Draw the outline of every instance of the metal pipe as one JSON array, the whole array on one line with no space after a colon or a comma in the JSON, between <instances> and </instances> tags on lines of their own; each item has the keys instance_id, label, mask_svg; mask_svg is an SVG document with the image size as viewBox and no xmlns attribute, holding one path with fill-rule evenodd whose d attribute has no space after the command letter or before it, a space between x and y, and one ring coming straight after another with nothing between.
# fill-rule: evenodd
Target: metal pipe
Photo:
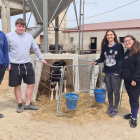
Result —
<instances>
[{"instance_id":1,"label":"metal pipe","mask_svg":"<svg viewBox=\"0 0 140 140\"><path fill-rule=\"evenodd\" d=\"M43 23L43 20L35 4L33 0L32 1L32 2L34 6L35 10L36 8L37 13L40 18L40 19ZM45 1L43 0L43 4L44 2L43 6L43 9L44 11L44 7L47 5L49 4L44 5L45 3L45 2L48 3L48 0ZM48 11L48 8L47 9Z\"/></svg>"},{"instance_id":2,"label":"metal pipe","mask_svg":"<svg viewBox=\"0 0 140 140\"><path fill-rule=\"evenodd\" d=\"M80 29L69 28L57 27L48 27L51 28L58 28L66 30L78 30Z\"/></svg>"},{"instance_id":3,"label":"metal pipe","mask_svg":"<svg viewBox=\"0 0 140 140\"><path fill-rule=\"evenodd\" d=\"M82 0L80 0L80 5L79 18L79 56L80 54L80 49L81 37L81 12Z\"/></svg>"},{"instance_id":4,"label":"metal pipe","mask_svg":"<svg viewBox=\"0 0 140 140\"><path fill-rule=\"evenodd\" d=\"M32 29L29 33L30 34L31 34L34 39L43 31L43 26L38 24L37 26Z\"/></svg>"},{"instance_id":5,"label":"metal pipe","mask_svg":"<svg viewBox=\"0 0 140 140\"><path fill-rule=\"evenodd\" d=\"M83 50L88 52L89 51L102 51L100 50L93 49L91 50ZM65 51L73 52L75 50L59 50L60 52ZM55 50L47 50L50 51L55 52ZM94 61L90 61L88 62L92 62ZM80 59L79 61L81 61ZM86 61L86 60L85 59L85 61Z\"/></svg>"},{"instance_id":6,"label":"metal pipe","mask_svg":"<svg viewBox=\"0 0 140 140\"><path fill-rule=\"evenodd\" d=\"M99 87L102 88L102 63L100 63L99 66Z\"/></svg>"},{"instance_id":7,"label":"metal pipe","mask_svg":"<svg viewBox=\"0 0 140 140\"><path fill-rule=\"evenodd\" d=\"M25 0L23 0L23 18L26 22L26 11L25 8L26 10L26 5Z\"/></svg>"},{"instance_id":8,"label":"metal pipe","mask_svg":"<svg viewBox=\"0 0 140 140\"><path fill-rule=\"evenodd\" d=\"M52 24L53 28L55 28L53 22L50 23ZM49 25L50 26L50 25ZM50 27L49 27L50 28Z\"/></svg>"},{"instance_id":9,"label":"metal pipe","mask_svg":"<svg viewBox=\"0 0 140 140\"><path fill-rule=\"evenodd\" d=\"M70 5L69 5L66 10L64 15L59 26L60 27L66 15Z\"/></svg>"},{"instance_id":10,"label":"metal pipe","mask_svg":"<svg viewBox=\"0 0 140 140\"><path fill-rule=\"evenodd\" d=\"M124 82L123 80L121 84L122 84L121 96L120 99L120 103L119 107L121 107L122 98L124 91Z\"/></svg>"},{"instance_id":11,"label":"metal pipe","mask_svg":"<svg viewBox=\"0 0 140 140\"><path fill-rule=\"evenodd\" d=\"M53 19L55 15L61 4L63 0L61 0L56 9L52 17L49 22L49 25L50 23Z\"/></svg>"},{"instance_id":12,"label":"metal pipe","mask_svg":"<svg viewBox=\"0 0 140 140\"><path fill-rule=\"evenodd\" d=\"M73 2L75 13L77 24L78 27L78 19L76 7L76 3L75 0L73 0Z\"/></svg>"},{"instance_id":13,"label":"metal pipe","mask_svg":"<svg viewBox=\"0 0 140 140\"><path fill-rule=\"evenodd\" d=\"M27 24L27 29L32 15L32 11L31 13Z\"/></svg>"},{"instance_id":14,"label":"metal pipe","mask_svg":"<svg viewBox=\"0 0 140 140\"><path fill-rule=\"evenodd\" d=\"M82 26L82 41L81 54L83 54L83 47L84 35L84 8L85 0L83 0L83 13Z\"/></svg>"},{"instance_id":15,"label":"metal pipe","mask_svg":"<svg viewBox=\"0 0 140 140\"><path fill-rule=\"evenodd\" d=\"M59 33L59 28L55 28L55 54L58 54L58 48L59 36L58 31ZM55 20L55 26L58 27L59 25L59 15Z\"/></svg>"},{"instance_id":16,"label":"metal pipe","mask_svg":"<svg viewBox=\"0 0 140 140\"><path fill-rule=\"evenodd\" d=\"M62 91L63 87L63 80L64 82L63 78L65 74L65 67L62 68L62 69L60 83L60 89L58 101L57 107L57 111L56 115L58 116L60 110L61 104Z\"/></svg>"},{"instance_id":17,"label":"metal pipe","mask_svg":"<svg viewBox=\"0 0 140 140\"><path fill-rule=\"evenodd\" d=\"M62 31L67 30L75 30L73 31L78 30L76 31L80 30L78 28L76 29L72 28L68 28L58 27L48 27L50 28L54 28L52 29L56 28L63 29ZM35 27L31 27L29 28L33 28ZM35 28L39 28L41 27L37 27Z\"/></svg>"},{"instance_id":18,"label":"metal pipe","mask_svg":"<svg viewBox=\"0 0 140 140\"><path fill-rule=\"evenodd\" d=\"M48 53L48 0L43 0L43 28L44 38L43 42L44 40L43 45L44 43L44 53Z\"/></svg>"}]
</instances>

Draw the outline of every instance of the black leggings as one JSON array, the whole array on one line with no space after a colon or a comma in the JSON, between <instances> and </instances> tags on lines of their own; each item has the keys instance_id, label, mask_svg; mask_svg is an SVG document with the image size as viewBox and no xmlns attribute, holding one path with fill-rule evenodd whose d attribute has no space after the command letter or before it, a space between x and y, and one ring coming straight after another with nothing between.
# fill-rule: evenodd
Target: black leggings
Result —
<instances>
[{"instance_id":1,"label":"black leggings","mask_svg":"<svg viewBox=\"0 0 140 140\"><path fill-rule=\"evenodd\" d=\"M136 86L132 86L130 81L125 81L124 79L125 87L129 97L129 101L131 108L132 110L132 108L137 109L139 109L139 102L140 88L140 82L138 82L137 81Z\"/></svg>"}]
</instances>

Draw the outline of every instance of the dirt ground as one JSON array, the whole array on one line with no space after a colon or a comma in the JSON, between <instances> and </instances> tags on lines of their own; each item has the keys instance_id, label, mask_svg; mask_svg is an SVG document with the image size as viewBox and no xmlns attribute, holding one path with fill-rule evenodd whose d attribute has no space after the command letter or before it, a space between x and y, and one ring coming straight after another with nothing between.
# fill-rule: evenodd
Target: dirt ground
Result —
<instances>
[{"instance_id":1,"label":"dirt ground","mask_svg":"<svg viewBox=\"0 0 140 140\"><path fill-rule=\"evenodd\" d=\"M70 122L70 123L64 119L64 121L62 118L57 120L53 122L47 121L38 121L33 119L33 115L32 115L34 111L24 111L24 112L20 114L16 113L17 104L13 93L13 89L11 88L7 88L9 89L4 88L4 83L3 83L0 88L0 112L4 114L4 118L0 119L0 140L106 140L104 139L111 140L139 140L140 138L140 119L138 116L138 124L137 128L130 128L128 120L124 120L122 116L129 112L129 107L128 103L126 99L122 101L122 105L117 116L114 118L109 117L105 117L105 119L98 119L97 116L92 118L87 122L82 124ZM84 114L80 114L83 115L85 118ZM69 120L72 119L71 117ZM99 112L101 111L100 109Z\"/></svg>"}]
</instances>

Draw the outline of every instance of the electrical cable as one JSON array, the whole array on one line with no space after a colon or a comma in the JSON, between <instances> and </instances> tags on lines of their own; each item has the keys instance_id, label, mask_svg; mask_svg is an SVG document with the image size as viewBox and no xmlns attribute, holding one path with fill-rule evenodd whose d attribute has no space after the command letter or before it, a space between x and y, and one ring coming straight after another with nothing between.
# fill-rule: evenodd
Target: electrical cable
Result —
<instances>
[{"instance_id":1,"label":"electrical cable","mask_svg":"<svg viewBox=\"0 0 140 140\"><path fill-rule=\"evenodd\" d=\"M87 19L95 17L108 13L119 9L125 7L138 1L140 0L136 0L131 2L116 8L102 13L92 16L88 17L83 18L86 19ZM76 21L76 19L72 20L64 20L67 21Z\"/></svg>"}]
</instances>

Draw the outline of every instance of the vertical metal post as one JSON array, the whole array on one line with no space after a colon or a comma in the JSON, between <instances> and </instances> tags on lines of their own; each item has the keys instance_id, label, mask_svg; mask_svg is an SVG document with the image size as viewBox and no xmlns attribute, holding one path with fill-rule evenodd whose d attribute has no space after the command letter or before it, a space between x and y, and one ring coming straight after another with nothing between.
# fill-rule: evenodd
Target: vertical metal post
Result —
<instances>
[{"instance_id":1,"label":"vertical metal post","mask_svg":"<svg viewBox=\"0 0 140 140\"><path fill-rule=\"evenodd\" d=\"M120 104L119 107L121 107L122 98L124 91L124 82L123 80L121 84L123 84L122 87L120 100Z\"/></svg>"},{"instance_id":2,"label":"vertical metal post","mask_svg":"<svg viewBox=\"0 0 140 140\"><path fill-rule=\"evenodd\" d=\"M83 54L83 44L84 36L83 38L84 34L84 8L85 0L83 0L83 13L82 26L82 41L81 54Z\"/></svg>"},{"instance_id":3,"label":"vertical metal post","mask_svg":"<svg viewBox=\"0 0 140 140\"><path fill-rule=\"evenodd\" d=\"M90 68L90 74L89 87L87 88L92 89L94 88L92 86L91 88L91 84L93 79L94 72L93 74L93 68L95 72L95 69L93 65L91 65ZM94 78L95 80L95 77ZM95 83L94 84L95 86Z\"/></svg>"},{"instance_id":4,"label":"vertical metal post","mask_svg":"<svg viewBox=\"0 0 140 140\"><path fill-rule=\"evenodd\" d=\"M44 38L43 42L44 40L43 45L44 43L44 53L48 53L48 0L43 0L43 28Z\"/></svg>"},{"instance_id":5,"label":"vertical metal post","mask_svg":"<svg viewBox=\"0 0 140 140\"><path fill-rule=\"evenodd\" d=\"M99 63L99 87L102 88L102 63Z\"/></svg>"},{"instance_id":6,"label":"vertical metal post","mask_svg":"<svg viewBox=\"0 0 140 140\"><path fill-rule=\"evenodd\" d=\"M75 0L73 0L73 2L75 13L77 24L78 27L78 19L76 6Z\"/></svg>"},{"instance_id":7,"label":"vertical metal post","mask_svg":"<svg viewBox=\"0 0 140 140\"><path fill-rule=\"evenodd\" d=\"M58 35L59 31L59 26L58 28L59 24L59 16L57 16L55 20L55 53L58 54L58 47L59 37L59 33Z\"/></svg>"},{"instance_id":8,"label":"vertical metal post","mask_svg":"<svg viewBox=\"0 0 140 140\"><path fill-rule=\"evenodd\" d=\"M23 0L23 18L26 22L26 4L25 0Z\"/></svg>"},{"instance_id":9,"label":"vertical metal post","mask_svg":"<svg viewBox=\"0 0 140 140\"><path fill-rule=\"evenodd\" d=\"M60 87L58 100L57 109L56 116L58 116L61 106L61 100L62 94L63 84L63 80L64 82L63 78L65 74L65 69L66 71L65 65L62 69L60 83Z\"/></svg>"},{"instance_id":10,"label":"vertical metal post","mask_svg":"<svg viewBox=\"0 0 140 140\"><path fill-rule=\"evenodd\" d=\"M74 94L76 90L76 85L75 87L76 81L76 66L74 66L73 76L74 80L73 79L74 87Z\"/></svg>"},{"instance_id":11,"label":"vertical metal post","mask_svg":"<svg viewBox=\"0 0 140 140\"><path fill-rule=\"evenodd\" d=\"M80 8L79 15L79 54L80 56L80 51L81 39L81 12L82 0L80 0L80 6L79 10Z\"/></svg>"}]
</instances>

